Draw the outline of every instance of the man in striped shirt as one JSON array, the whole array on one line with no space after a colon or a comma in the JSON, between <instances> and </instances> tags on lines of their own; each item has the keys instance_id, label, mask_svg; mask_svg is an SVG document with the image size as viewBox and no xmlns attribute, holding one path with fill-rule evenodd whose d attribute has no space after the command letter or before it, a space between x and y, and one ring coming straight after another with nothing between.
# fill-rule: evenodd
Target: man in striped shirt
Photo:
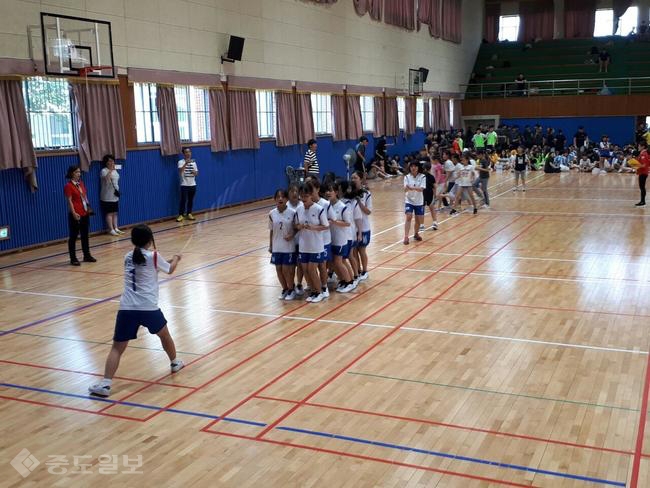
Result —
<instances>
[{"instance_id":1,"label":"man in striped shirt","mask_svg":"<svg viewBox=\"0 0 650 488\"><path fill-rule=\"evenodd\" d=\"M319 176L319 165L316 154L317 142L315 139L311 139L307 142L308 148L304 158L304 167L306 175L312 175Z\"/></svg>"}]
</instances>

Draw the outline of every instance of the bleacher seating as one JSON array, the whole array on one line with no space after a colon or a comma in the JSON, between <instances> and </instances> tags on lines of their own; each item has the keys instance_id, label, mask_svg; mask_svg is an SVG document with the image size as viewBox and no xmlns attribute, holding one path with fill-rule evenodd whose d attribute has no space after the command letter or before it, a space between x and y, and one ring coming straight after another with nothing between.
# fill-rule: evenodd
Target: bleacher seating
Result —
<instances>
[{"instance_id":1,"label":"bleacher seating","mask_svg":"<svg viewBox=\"0 0 650 488\"><path fill-rule=\"evenodd\" d=\"M481 45L474 68L477 78L476 82L467 88L466 98L484 97L505 96L511 91L514 79L519 73L523 73L532 90L531 94L547 95L592 93L602 88L602 79L606 78L607 87L615 94L650 92L650 80L630 80L630 78L650 77L650 41L636 41L623 37L608 37L587 39L562 39L532 43L528 49L524 42L504 42ZM599 73L597 57L589 53L593 46L607 49L611 56L608 73ZM549 80L580 80L580 82L548 83ZM482 85L488 83L497 83L501 85Z\"/></svg>"}]
</instances>

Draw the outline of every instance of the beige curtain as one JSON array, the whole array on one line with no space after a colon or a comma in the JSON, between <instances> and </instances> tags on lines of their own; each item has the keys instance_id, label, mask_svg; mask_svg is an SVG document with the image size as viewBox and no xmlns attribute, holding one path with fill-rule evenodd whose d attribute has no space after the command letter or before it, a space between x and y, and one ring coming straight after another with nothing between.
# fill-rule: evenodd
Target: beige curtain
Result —
<instances>
[{"instance_id":1,"label":"beige curtain","mask_svg":"<svg viewBox=\"0 0 650 488\"><path fill-rule=\"evenodd\" d=\"M160 125L160 131L161 137L160 146L162 156L174 155L178 155L181 151L180 129L179 129L177 108L173 86L168 86L158 85L156 92L156 103Z\"/></svg>"},{"instance_id":2,"label":"beige curtain","mask_svg":"<svg viewBox=\"0 0 650 488\"><path fill-rule=\"evenodd\" d=\"M209 108L211 139L211 152L217 152L226 151L229 149L227 120L228 120L226 93L222 90L218 89L211 89L209 93Z\"/></svg>"}]
</instances>

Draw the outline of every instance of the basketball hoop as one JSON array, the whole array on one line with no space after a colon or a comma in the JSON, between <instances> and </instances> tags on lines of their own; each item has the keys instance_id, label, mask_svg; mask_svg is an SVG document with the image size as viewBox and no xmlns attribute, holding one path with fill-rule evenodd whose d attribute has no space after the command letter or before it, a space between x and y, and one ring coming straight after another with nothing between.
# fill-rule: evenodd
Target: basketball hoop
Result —
<instances>
[{"instance_id":1,"label":"basketball hoop","mask_svg":"<svg viewBox=\"0 0 650 488\"><path fill-rule=\"evenodd\" d=\"M98 72L100 73L100 75L103 70L112 69L112 67L110 66L87 66L79 68L78 69L78 73L80 77L85 77L87 81L88 75L90 73Z\"/></svg>"}]
</instances>

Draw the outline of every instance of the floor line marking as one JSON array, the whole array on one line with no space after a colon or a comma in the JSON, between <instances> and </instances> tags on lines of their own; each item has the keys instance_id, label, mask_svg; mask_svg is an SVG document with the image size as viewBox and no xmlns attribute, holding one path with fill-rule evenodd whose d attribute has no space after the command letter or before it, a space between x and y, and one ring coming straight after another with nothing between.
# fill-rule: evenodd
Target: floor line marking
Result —
<instances>
[{"instance_id":1,"label":"floor line marking","mask_svg":"<svg viewBox=\"0 0 650 488\"><path fill-rule=\"evenodd\" d=\"M630 484L631 488L638 488L640 463L644 441L650 390L650 356L649 354L645 373L644 386L642 394L641 412L639 419L637 437L634 454Z\"/></svg>"},{"instance_id":2,"label":"floor line marking","mask_svg":"<svg viewBox=\"0 0 650 488\"><path fill-rule=\"evenodd\" d=\"M374 378L433 386L490 394L515 397L554 402L571 404L585 406L595 408L604 408L608 409L634 412L638 412L640 409L612 405L586 402L559 398L555 398L525 394L505 392L495 390L434 382L397 377L386 375L377 374L353 371L348 371L347 374L358 376L370 377Z\"/></svg>"},{"instance_id":3,"label":"floor line marking","mask_svg":"<svg viewBox=\"0 0 650 488\"><path fill-rule=\"evenodd\" d=\"M285 420L292 414L306 401L308 401L348 369L362 359L377 347L394 334L409 321L423 311L431 304L446 293L463 280L466 276L462 276L438 295L419 308L378 340L374 342L370 346L321 384L309 394L302 399L299 403L272 422L256 437L261 438ZM494 237L519 221L521 219L517 218L480 241L469 249L468 253ZM495 255L543 219L539 218L526 226L498 250L493 254ZM406 290L393 301L395 301L425 283L436 274L433 273L418 281L411 287ZM252 395L257 395L263 391L290 371L289 370L266 384ZM362 323L381 311L383 306L368 317L359 322ZM461 257L457 257L444 266L450 266ZM477 267L487 261L487 258L477 265ZM214 421L205 428L208 428L215 423ZM308 360L309 356L302 360L304 361ZM227 414L233 413L229 410Z\"/></svg>"}]
</instances>

